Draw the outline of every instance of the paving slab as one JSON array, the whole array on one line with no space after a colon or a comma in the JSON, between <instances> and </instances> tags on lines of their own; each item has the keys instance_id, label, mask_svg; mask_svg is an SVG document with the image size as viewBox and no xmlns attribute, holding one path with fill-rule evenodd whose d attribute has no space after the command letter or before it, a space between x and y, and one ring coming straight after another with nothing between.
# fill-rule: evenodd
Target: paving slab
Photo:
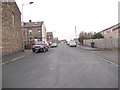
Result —
<instances>
[{"instance_id":1,"label":"paving slab","mask_svg":"<svg viewBox=\"0 0 120 90\"><path fill-rule=\"evenodd\" d=\"M93 48L92 48L88 46L80 45L78 46L80 49L89 50L95 54L103 58L112 62L116 64L118 64L118 50L107 49Z\"/></svg>"},{"instance_id":2,"label":"paving slab","mask_svg":"<svg viewBox=\"0 0 120 90\"><path fill-rule=\"evenodd\" d=\"M112 51L96 51L92 52L99 56L104 58L105 59L117 64L118 64L118 51L116 50L117 51L110 50Z\"/></svg>"},{"instance_id":3,"label":"paving slab","mask_svg":"<svg viewBox=\"0 0 120 90\"><path fill-rule=\"evenodd\" d=\"M34 53L30 50L25 50L24 52L20 52L8 55L2 56L2 63L10 61L16 58L27 56L32 54Z\"/></svg>"}]
</instances>

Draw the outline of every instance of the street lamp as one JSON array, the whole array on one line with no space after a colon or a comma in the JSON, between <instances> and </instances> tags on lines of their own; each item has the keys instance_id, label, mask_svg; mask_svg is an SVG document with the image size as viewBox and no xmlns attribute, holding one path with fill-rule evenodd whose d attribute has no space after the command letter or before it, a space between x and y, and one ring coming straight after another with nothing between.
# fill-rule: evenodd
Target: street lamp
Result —
<instances>
[{"instance_id":1,"label":"street lamp","mask_svg":"<svg viewBox=\"0 0 120 90\"><path fill-rule=\"evenodd\" d=\"M24 5L33 4L35 2L28 2L30 3L22 4L22 27L23 25L23 7Z\"/></svg>"},{"instance_id":2,"label":"street lamp","mask_svg":"<svg viewBox=\"0 0 120 90\"><path fill-rule=\"evenodd\" d=\"M35 2L29 2L29 4L33 4Z\"/></svg>"},{"instance_id":3,"label":"street lamp","mask_svg":"<svg viewBox=\"0 0 120 90\"><path fill-rule=\"evenodd\" d=\"M30 3L22 4L22 36L23 42L22 40L22 45L23 51L25 48L25 41L24 32L24 28L23 15L23 7L24 5L33 4L35 2L28 2Z\"/></svg>"}]
</instances>

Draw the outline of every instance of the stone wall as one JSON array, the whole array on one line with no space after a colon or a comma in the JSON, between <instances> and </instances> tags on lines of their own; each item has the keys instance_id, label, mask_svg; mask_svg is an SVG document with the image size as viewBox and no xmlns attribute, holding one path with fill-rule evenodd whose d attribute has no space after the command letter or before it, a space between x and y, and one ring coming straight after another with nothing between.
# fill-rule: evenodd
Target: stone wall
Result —
<instances>
[{"instance_id":1,"label":"stone wall","mask_svg":"<svg viewBox=\"0 0 120 90\"><path fill-rule=\"evenodd\" d=\"M0 0L0 54L2 54L2 2Z\"/></svg>"},{"instance_id":2,"label":"stone wall","mask_svg":"<svg viewBox=\"0 0 120 90\"><path fill-rule=\"evenodd\" d=\"M17 5L16 2L7 2L9 3L3 2L2 5L2 45L3 51L2 49L2 54L5 55L13 53L20 51L22 51L22 38L21 23L21 14ZM12 15L14 14L14 25L13 23L13 19Z\"/></svg>"}]
</instances>

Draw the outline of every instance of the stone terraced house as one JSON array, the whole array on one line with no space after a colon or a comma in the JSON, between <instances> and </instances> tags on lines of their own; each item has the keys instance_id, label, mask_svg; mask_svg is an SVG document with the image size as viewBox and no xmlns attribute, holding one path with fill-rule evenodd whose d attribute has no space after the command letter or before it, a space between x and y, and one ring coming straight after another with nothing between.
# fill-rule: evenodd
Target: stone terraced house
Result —
<instances>
[{"instance_id":1,"label":"stone terraced house","mask_svg":"<svg viewBox=\"0 0 120 90\"><path fill-rule=\"evenodd\" d=\"M33 43L34 43L34 42L39 40L40 41L47 41L46 27L45 26L44 21L34 22L31 21L33 20L29 20L29 22L24 22L24 35L25 47L27 48L31 48Z\"/></svg>"},{"instance_id":2,"label":"stone terraced house","mask_svg":"<svg viewBox=\"0 0 120 90\"><path fill-rule=\"evenodd\" d=\"M23 50L22 47L22 38L21 23L21 13L16 3L17 2L2 2L2 53L3 55L7 55L13 53L19 52Z\"/></svg>"}]
</instances>

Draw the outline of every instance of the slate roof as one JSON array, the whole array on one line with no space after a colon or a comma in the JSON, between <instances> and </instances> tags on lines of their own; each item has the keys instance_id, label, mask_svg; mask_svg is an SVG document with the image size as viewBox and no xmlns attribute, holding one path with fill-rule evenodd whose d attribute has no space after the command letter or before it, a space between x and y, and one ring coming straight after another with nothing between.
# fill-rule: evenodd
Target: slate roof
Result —
<instances>
[{"instance_id":1,"label":"slate roof","mask_svg":"<svg viewBox=\"0 0 120 90\"><path fill-rule=\"evenodd\" d=\"M24 27L27 27L25 28L30 27L37 27L37 26L41 27L43 23L43 21L39 22L24 22Z\"/></svg>"},{"instance_id":2,"label":"slate roof","mask_svg":"<svg viewBox=\"0 0 120 90\"><path fill-rule=\"evenodd\" d=\"M51 32L47 32L47 35L53 35L53 33Z\"/></svg>"}]
</instances>

